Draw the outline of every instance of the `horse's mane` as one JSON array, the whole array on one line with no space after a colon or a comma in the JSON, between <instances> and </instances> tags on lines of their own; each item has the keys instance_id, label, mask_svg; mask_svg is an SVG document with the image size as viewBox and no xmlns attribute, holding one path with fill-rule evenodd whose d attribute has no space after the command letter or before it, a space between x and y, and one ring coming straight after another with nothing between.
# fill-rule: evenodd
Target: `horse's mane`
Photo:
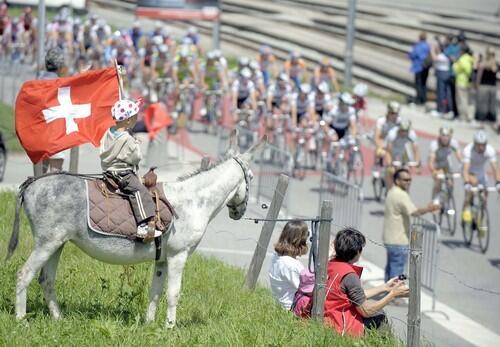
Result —
<instances>
[{"instance_id":1,"label":"horse's mane","mask_svg":"<svg viewBox=\"0 0 500 347\"><path fill-rule=\"evenodd\" d=\"M207 168L200 168L193 171L189 173L183 175L177 178L177 181L180 182L184 181L203 172L204 172L208 171L219 166L231 158L229 157L225 156L219 159L219 160L209 164Z\"/></svg>"}]
</instances>

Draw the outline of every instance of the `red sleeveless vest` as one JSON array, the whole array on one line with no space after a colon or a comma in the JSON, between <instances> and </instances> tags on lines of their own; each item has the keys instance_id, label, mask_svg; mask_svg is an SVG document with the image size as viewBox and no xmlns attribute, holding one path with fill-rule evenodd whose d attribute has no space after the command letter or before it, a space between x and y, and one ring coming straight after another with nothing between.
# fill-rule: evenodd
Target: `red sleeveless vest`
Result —
<instances>
[{"instance_id":1,"label":"red sleeveless vest","mask_svg":"<svg viewBox=\"0 0 500 347\"><path fill-rule=\"evenodd\" d=\"M347 295L341 289L341 283L343 278L350 273L355 273L360 276L364 268L357 266L345 262L332 260L328 263L327 273L328 277L326 287L326 296L324 308L324 314L325 322L335 328L338 334L359 337L363 336L364 330L363 317L356 311L356 305L349 300Z\"/></svg>"}]
</instances>

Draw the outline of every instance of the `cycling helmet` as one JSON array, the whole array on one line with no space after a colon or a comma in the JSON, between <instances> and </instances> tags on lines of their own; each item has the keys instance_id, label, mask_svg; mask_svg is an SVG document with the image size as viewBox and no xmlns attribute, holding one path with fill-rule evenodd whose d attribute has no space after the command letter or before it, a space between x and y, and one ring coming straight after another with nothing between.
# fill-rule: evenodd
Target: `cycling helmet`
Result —
<instances>
[{"instance_id":1,"label":"cycling helmet","mask_svg":"<svg viewBox=\"0 0 500 347\"><path fill-rule=\"evenodd\" d=\"M399 129L405 131L409 131L411 127L411 121L407 119L402 119L399 126Z\"/></svg>"},{"instance_id":2,"label":"cycling helmet","mask_svg":"<svg viewBox=\"0 0 500 347\"><path fill-rule=\"evenodd\" d=\"M305 83L300 85L300 92L303 94L308 94L310 93L312 89L310 85Z\"/></svg>"},{"instance_id":3,"label":"cycling helmet","mask_svg":"<svg viewBox=\"0 0 500 347\"><path fill-rule=\"evenodd\" d=\"M213 50L213 52L216 58L218 59L222 57L222 53L221 50L215 49L217 50Z\"/></svg>"},{"instance_id":4,"label":"cycling helmet","mask_svg":"<svg viewBox=\"0 0 500 347\"><path fill-rule=\"evenodd\" d=\"M353 89L353 94L359 97L363 97L366 96L368 88L366 84L362 83L359 83L355 85Z\"/></svg>"},{"instance_id":5,"label":"cycling helmet","mask_svg":"<svg viewBox=\"0 0 500 347\"><path fill-rule=\"evenodd\" d=\"M209 51L207 54L207 60L213 60L217 59L217 56L215 51Z\"/></svg>"},{"instance_id":6,"label":"cycling helmet","mask_svg":"<svg viewBox=\"0 0 500 347\"><path fill-rule=\"evenodd\" d=\"M182 43L184 45L185 45L189 46L193 44L193 40L189 37L187 36L183 38Z\"/></svg>"},{"instance_id":7,"label":"cycling helmet","mask_svg":"<svg viewBox=\"0 0 500 347\"><path fill-rule=\"evenodd\" d=\"M246 79L250 79L252 75L252 73L250 69L246 67L244 68L240 71L240 76L241 76Z\"/></svg>"},{"instance_id":8,"label":"cycling helmet","mask_svg":"<svg viewBox=\"0 0 500 347\"><path fill-rule=\"evenodd\" d=\"M330 59L326 57L325 57L321 59L320 64L321 67L328 67L332 65Z\"/></svg>"},{"instance_id":9,"label":"cycling helmet","mask_svg":"<svg viewBox=\"0 0 500 347\"><path fill-rule=\"evenodd\" d=\"M487 144L488 140L487 135L484 131L480 130L474 134L474 143L479 144Z\"/></svg>"},{"instance_id":10,"label":"cycling helmet","mask_svg":"<svg viewBox=\"0 0 500 347\"><path fill-rule=\"evenodd\" d=\"M260 70L260 65L256 60L252 60L249 65L250 68L255 71Z\"/></svg>"},{"instance_id":11,"label":"cycling helmet","mask_svg":"<svg viewBox=\"0 0 500 347\"><path fill-rule=\"evenodd\" d=\"M185 58L189 56L190 54L190 50L189 46L183 45L180 50L179 54L181 58Z\"/></svg>"},{"instance_id":12,"label":"cycling helmet","mask_svg":"<svg viewBox=\"0 0 500 347\"><path fill-rule=\"evenodd\" d=\"M317 88L321 93L326 94L330 92L329 84L324 81L317 86Z\"/></svg>"},{"instance_id":13,"label":"cycling helmet","mask_svg":"<svg viewBox=\"0 0 500 347\"><path fill-rule=\"evenodd\" d=\"M267 45L263 45L259 48L259 52L262 54L271 54L271 47Z\"/></svg>"},{"instance_id":14,"label":"cycling helmet","mask_svg":"<svg viewBox=\"0 0 500 347\"><path fill-rule=\"evenodd\" d=\"M250 62L250 59L247 57L240 57L238 62L240 66L241 67L248 66Z\"/></svg>"},{"instance_id":15,"label":"cycling helmet","mask_svg":"<svg viewBox=\"0 0 500 347\"><path fill-rule=\"evenodd\" d=\"M301 54L300 53L296 51L292 51L291 53L290 51L290 59L297 59L301 58Z\"/></svg>"},{"instance_id":16,"label":"cycling helmet","mask_svg":"<svg viewBox=\"0 0 500 347\"><path fill-rule=\"evenodd\" d=\"M401 106L399 102L395 101L389 101L387 105L387 110L388 112L397 114L400 112Z\"/></svg>"},{"instance_id":17,"label":"cycling helmet","mask_svg":"<svg viewBox=\"0 0 500 347\"><path fill-rule=\"evenodd\" d=\"M289 78L287 74L283 72L279 74L278 79L280 81L284 82L288 82L289 80Z\"/></svg>"},{"instance_id":18,"label":"cycling helmet","mask_svg":"<svg viewBox=\"0 0 500 347\"><path fill-rule=\"evenodd\" d=\"M354 103L354 101L352 97L349 93L345 92L342 92L338 97L339 101L344 104L349 105L355 104Z\"/></svg>"},{"instance_id":19,"label":"cycling helmet","mask_svg":"<svg viewBox=\"0 0 500 347\"><path fill-rule=\"evenodd\" d=\"M188 33L188 35L194 35L198 34L198 31L196 27L192 26L190 26L187 31Z\"/></svg>"},{"instance_id":20,"label":"cycling helmet","mask_svg":"<svg viewBox=\"0 0 500 347\"><path fill-rule=\"evenodd\" d=\"M451 136L453 132L454 131L450 128L446 126L439 128L439 135L442 136Z\"/></svg>"},{"instance_id":21,"label":"cycling helmet","mask_svg":"<svg viewBox=\"0 0 500 347\"><path fill-rule=\"evenodd\" d=\"M168 51L168 46L164 44L163 44L158 47L160 48L158 48L160 53L167 53Z\"/></svg>"},{"instance_id":22,"label":"cycling helmet","mask_svg":"<svg viewBox=\"0 0 500 347\"><path fill-rule=\"evenodd\" d=\"M161 35L157 35L153 37L153 44L157 46L159 46L163 44L163 37Z\"/></svg>"},{"instance_id":23,"label":"cycling helmet","mask_svg":"<svg viewBox=\"0 0 500 347\"><path fill-rule=\"evenodd\" d=\"M139 28L140 26L140 22L138 21L134 21L132 27L135 28Z\"/></svg>"},{"instance_id":24,"label":"cycling helmet","mask_svg":"<svg viewBox=\"0 0 500 347\"><path fill-rule=\"evenodd\" d=\"M167 37L171 36L172 33L170 28L166 27L163 27L160 32L163 37Z\"/></svg>"}]
</instances>

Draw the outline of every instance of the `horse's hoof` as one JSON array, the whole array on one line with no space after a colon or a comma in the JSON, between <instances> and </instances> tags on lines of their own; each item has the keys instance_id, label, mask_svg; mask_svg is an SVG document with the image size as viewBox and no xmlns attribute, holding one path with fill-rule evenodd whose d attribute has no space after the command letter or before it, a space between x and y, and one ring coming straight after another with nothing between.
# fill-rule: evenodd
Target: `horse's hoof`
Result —
<instances>
[{"instance_id":1,"label":"horse's hoof","mask_svg":"<svg viewBox=\"0 0 500 347\"><path fill-rule=\"evenodd\" d=\"M165 325L165 328L168 329L173 329L175 326L175 322L167 321Z\"/></svg>"}]
</instances>

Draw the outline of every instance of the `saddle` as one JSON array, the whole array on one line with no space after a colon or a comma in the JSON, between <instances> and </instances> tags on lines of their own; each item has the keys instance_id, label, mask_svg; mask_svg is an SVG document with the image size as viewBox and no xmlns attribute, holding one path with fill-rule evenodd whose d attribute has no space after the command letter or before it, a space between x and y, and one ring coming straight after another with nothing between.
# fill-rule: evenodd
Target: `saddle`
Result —
<instances>
[{"instance_id":1,"label":"saddle","mask_svg":"<svg viewBox=\"0 0 500 347\"><path fill-rule=\"evenodd\" d=\"M90 229L97 233L110 236L118 236L132 239L136 239L137 225L127 195L120 192L118 187L115 182L105 176L91 181L86 181L88 200L88 225ZM152 167L143 178L143 184L147 187L156 206L155 221L156 228L164 233L168 231L174 217L178 218L173 207L166 198L162 185L157 183L157 177Z\"/></svg>"}]
</instances>

